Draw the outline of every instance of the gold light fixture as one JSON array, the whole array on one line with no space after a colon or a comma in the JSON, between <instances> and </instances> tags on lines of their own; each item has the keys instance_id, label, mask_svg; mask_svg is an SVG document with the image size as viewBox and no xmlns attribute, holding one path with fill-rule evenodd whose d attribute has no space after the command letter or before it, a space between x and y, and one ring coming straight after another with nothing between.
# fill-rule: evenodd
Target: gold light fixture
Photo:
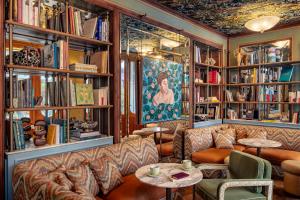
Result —
<instances>
[{"instance_id":1,"label":"gold light fixture","mask_svg":"<svg viewBox=\"0 0 300 200\"><path fill-rule=\"evenodd\" d=\"M180 46L180 42L164 38L160 40L160 45L163 46L171 48L174 48Z\"/></svg>"},{"instance_id":2,"label":"gold light fixture","mask_svg":"<svg viewBox=\"0 0 300 200\"><path fill-rule=\"evenodd\" d=\"M280 20L280 18L276 16L262 16L248 21L247 23L246 21L245 27L250 30L255 32L259 32L263 33L265 31L270 29L276 25Z\"/></svg>"}]
</instances>

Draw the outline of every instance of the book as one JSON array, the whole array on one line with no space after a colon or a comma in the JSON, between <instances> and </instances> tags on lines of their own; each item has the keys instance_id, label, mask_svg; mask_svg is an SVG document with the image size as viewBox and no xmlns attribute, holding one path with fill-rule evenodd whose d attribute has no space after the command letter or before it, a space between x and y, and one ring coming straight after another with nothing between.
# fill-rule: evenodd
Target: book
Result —
<instances>
[{"instance_id":1,"label":"book","mask_svg":"<svg viewBox=\"0 0 300 200\"><path fill-rule=\"evenodd\" d=\"M293 124L297 124L299 120L299 113L298 112L294 112L293 115L292 122Z\"/></svg>"},{"instance_id":2,"label":"book","mask_svg":"<svg viewBox=\"0 0 300 200\"><path fill-rule=\"evenodd\" d=\"M92 64L75 63L74 63L70 65L69 68L70 70L77 71L88 72L92 72L96 73L98 71L98 67L96 65Z\"/></svg>"},{"instance_id":3,"label":"book","mask_svg":"<svg viewBox=\"0 0 300 200\"><path fill-rule=\"evenodd\" d=\"M103 88L95 89L93 90L94 100L95 104L98 105L108 105L108 97L109 93L108 95L109 88L107 87L101 87Z\"/></svg>"},{"instance_id":4,"label":"book","mask_svg":"<svg viewBox=\"0 0 300 200\"><path fill-rule=\"evenodd\" d=\"M291 80L294 68L293 66L285 66L287 67L283 67L282 71L281 69L281 74L279 80L279 82L289 82Z\"/></svg>"},{"instance_id":5,"label":"book","mask_svg":"<svg viewBox=\"0 0 300 200\"><path fill-rule=\"evenodd\" d=\"M101 73L106 73L104 74L108 73L108 52L106 51L100 51L96 52L92 54L91 53L90 60L90 64L92 65L96 65L98 68L98 72Z\"/></svg>"},{"instance_id":6,"label":"book","mask_svg":"<svg viewBox=\"0 0 300 200\"><path fill-rule=\"evenodd\" d=\"M289 102L292 103L296 102L297 96L296 98L297 93L295 92L290 92L288 93L289 95Z\"/></svg>"},{"instance_id":7,"label":"book","mask_svg":"<svg viewBox=\"0 0 300 200\"><path fill-rule=\"evenodd\" d=\"M94 103L93 92L93 88L92 84L85 84L77 83L75 84L76 100L76 104L79 105L93 105Z\"/></svg>"},{"instance_id":8,"label":"book","mask_svg":"<svg viewBox=\"0 0 300 200\"><path fill-rule=\"evenodd\" d=\"M96 17L89 19L84 22L83 25L83 33L82 35L89 38L94 38L96 30L96 29L98 18Z\"/></svg>"},{"instance_id":9,"label":"book","mask_svg":"<svg viewBox=\"0 0 300 200\"><path fill-rule=\"evenodd\" d=\"M190 175L184 172L180 172L172 175L171 176L172 179L179 180L185 178L189 176Z\"/></svg>"},{"instance_id":10,"label":"book","mask_svg":"<svg viewBox=\"0 0 300 200\"><path fill-rule=\"evenodd\" d=\"M51 145L55 144L59 144L60 142L60 125L56 124L51 124L48 126L47 139L46 137L47 143L47 144Z\"/></svg>"}]
</instances>

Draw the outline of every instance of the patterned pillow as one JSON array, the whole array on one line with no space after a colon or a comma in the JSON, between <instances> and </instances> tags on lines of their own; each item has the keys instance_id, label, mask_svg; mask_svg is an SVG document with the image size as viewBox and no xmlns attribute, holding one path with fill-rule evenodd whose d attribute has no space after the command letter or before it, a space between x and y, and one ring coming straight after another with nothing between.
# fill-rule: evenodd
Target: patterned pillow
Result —
<instances>
[{"instance_id":1,"label":"patterned pillow","mask_svg":"<svg viewBox=\"0 0 300 200\"><path fill-rule=\"evenodd\" d=\"M227 130L222 130L215 132L212 133L214 139L215 145L218 148L229 149L233 149L233 145L235 142L235 130L233 129L225 129Z\"/></svg>"},{"instance_id":2,"label":"patterned pillow","mask_svg":"<svg viewBox=\"0 0 300 200\"><path fill-rule=\"evenodd\" d=\"M247 138L256 138L263 139L267 139L267 132L262 130L252 130L252 131L247 133Z\"/></svg>"},{"instance_id":3,"label":"patterned pillow","mask_svg":"<svg viewBox=\"0 0 300 200\"><path fill-rule=\"evenodd\" d=\"M104 195L108 193L117 186L123 183L123 179L121 174L120 174L119 170L116 165L110 157L106 156L104 156L99 159L95 160L90 163L90 167L96 179L98 184L102 191Z\"/></svg>"},{"instance_id":4,"label":"patterned pillow","mask_svg":"<svg viewBox=\"0 0 300 200\"><path fill-rule=\"evenodd\" d=\"M73 184L83 188L87 191L94 196L96 196L99 192L99 188L97 183L92 172L88 166L89 165L84 165L82 164L77 167L66 171L66 174L69 179L73 182Z\"/></svg>"},{"instance_id":5,"label":"patterned pillow","mask_svg":"<svg viewBox=\"0 0 300 200\"><path fill-rule=\"evenodd\" d=\"M66 190L70 190L72 189L74 185L73 184L67 177L65 173L66 170L64 166L61 167L56 170L49 173L48 174L48 178L64 188Z\"/></svg>"}]
</instances>

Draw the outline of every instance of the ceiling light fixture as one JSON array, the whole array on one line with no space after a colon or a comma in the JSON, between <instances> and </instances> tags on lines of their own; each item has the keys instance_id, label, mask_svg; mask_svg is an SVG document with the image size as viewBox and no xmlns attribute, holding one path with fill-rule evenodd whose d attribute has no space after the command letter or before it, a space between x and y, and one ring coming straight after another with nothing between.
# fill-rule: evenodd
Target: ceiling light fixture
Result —
<instances>
[{"instance_id":1,"label":"ceiling light fixture","mask_svg":"<svg viewBox=\"0 0 300 200\"><path fill-rule=\"evenodd\" d=\"M180 46L180 42L179 42L172 40L164 38L160 40L160 45L163 46L171 48L174 48Z\"/></svg>"},{"instance_id":2,"label":"ceiling light fixture","mask_svg":"<svg viewBox=\"0 0 300 200\"><path fill-rule=\"evenodd\" d=\"M262 16L248 21L247 23L246 21L245 27L250 30L255 32L259 32L263 33L265 31L270 29L276 25L280 20L280 18L276 16Z\"/></svg>"}]
</instances>

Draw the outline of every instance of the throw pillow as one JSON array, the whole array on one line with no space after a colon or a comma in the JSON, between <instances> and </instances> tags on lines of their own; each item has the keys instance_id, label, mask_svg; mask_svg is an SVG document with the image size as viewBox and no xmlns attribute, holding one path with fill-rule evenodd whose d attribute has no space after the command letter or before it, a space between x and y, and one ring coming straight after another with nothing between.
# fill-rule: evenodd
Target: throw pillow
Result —
<instances>
[{"instance_id":1,"label":"throw pillow","mask_svg":"<svg viewBox=\"0 0 300 200\"><path fill-rule=\"evenodd\" d=\"M252 131L247 133L247 138L256 138L263 139L267 139L267 132L262 130L252 130Z\"/></svg>"},{"instance_id":2,"label":"throw pillow","mask_svg":"<svg viewBox=\"0 0 300 200\"><path fill-rule=\"evenodd\" d=\"M214 135L214 140L216 147L216 148L221 149L233 149L233 145L231 141L230 136L226 135L228 134L223 134L219 133L218 134L214 134L215 136Z\"/></svg>"},{"instance_id":3,"label":"throw pillow","mask_svg":"<svg viewBox=\"0 0 300 200\"><path fill-rule=\"evenodd\" d=\"M97 181L97 182L101 189L104 195L108 193L117 186L123 183L123 179L121 175L117 166L110 157L106 156L104 156L99 159L95 160L90 163L90 167Z\"/></svg>"},{"instance_id":4,"label":"throw pillow","mask_svg":"<svg viewBox=\"0 0 300 200\"><path fill-rule=\"evenodd\" d=\"M99 192L99 187L92 172L88 166L89 165L84 165L82 164L72 169L66 171L66 174L69 179L73 182L73 184L83 188L87 191L94 196L96 196Z\"/></svg>"},{"instance_id":5,"label":"throw pillow","mask_svg":"<svg viewBox=\"0 0 300 200\"><path fill-rule=\"evenodd\" d=\"M226 129L224 130L220 130L212 133L214 139L215 145L218 148L233 149L233 144L235 144L235 136L236 138L235 130L233 129Z\"/></svg>"},{"instance_id":6,"label":"throw pillow","mask_svg":"<svg viewBox=\"0 0 300 200\"><path fill-rule=\"evenodd\" d=\"M64 188L66 190L71 190L73 186L73 184L67 177L65 173L66 170L65 167L61 167L57 169L56 170L49 173L48 174L48 178Z\"/></svg>"}]
</instances>

